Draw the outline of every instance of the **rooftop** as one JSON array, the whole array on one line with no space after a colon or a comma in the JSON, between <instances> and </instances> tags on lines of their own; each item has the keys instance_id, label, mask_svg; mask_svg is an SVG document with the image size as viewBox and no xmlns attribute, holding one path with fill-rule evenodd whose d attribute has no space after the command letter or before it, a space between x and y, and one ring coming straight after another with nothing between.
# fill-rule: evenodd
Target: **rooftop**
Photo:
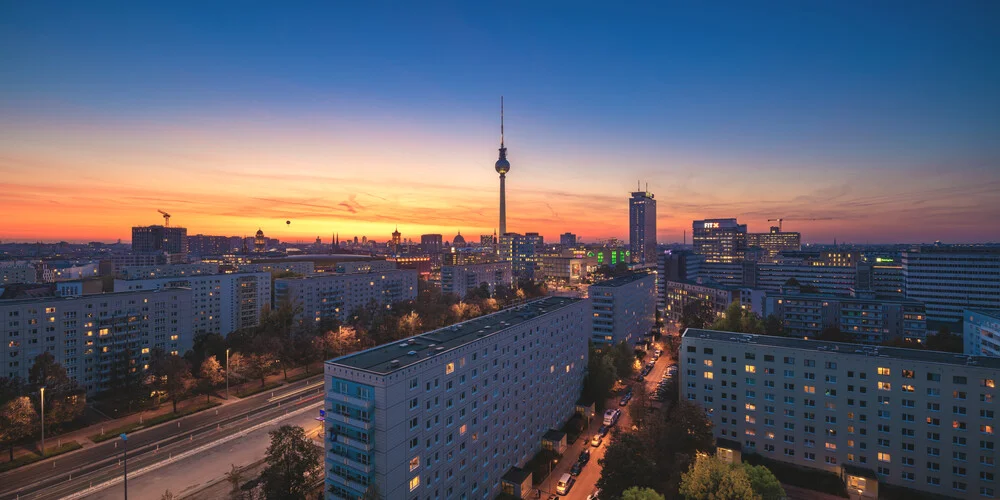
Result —
<instances>
[{"instance_id":1,"label":"rooftop","mask_svg":"<svg viewBox=\"0 0 1000 500\"><path fill-rule=\"evenodd\" d=\"M966 309L966 311L982 315L991 317L996 319L1000 319L1000 309L991 309L969 308L971 309Z\"/></svg>"},{"instance_id":2,"label":"rooftop","mask_svg":"<svg viewBox=\"0 0 1000 500\"><path fill-rule=\"evenodd\" d=\"M620 287L653 275L647 273L635 272L629 274L616 277L608 280L597 282L592 284L591 287Z\"/></svg>"},{"instance_id":3,"label":"rooftop","mask_svg":"<svg viewBox=\"0 0 1000 500\"><path fill-rule=\"evenodd\" d=\"M992 369L1000 369L1000 358L969 355L945 352L844 343L786 337L781 337L689 328L681 336L724 342L740 343L828 352L847 355L872 356L964 366L980 366Z\"/></svg>"},{"instance_id":4,"label":"rooftop","mask_svg":"<svg viewBox=\"0 0 1000 500\"><path fill-rule=\"evenodd\" d=\"M159 293L182 290L191 290L187 287L166 287L166 288L132 291L111 292L73 296L47 296L35 298L28 298L8 299L0 300L0 306L5 306L37 303L56 304L54 303L103 298L114 298L120 296L140 294Z\"/></svg>"},{"instance_id":5,"label":"rooftop","mask_svg":"<svg viewBox=\"0 0 1000 500\"><path fill-rule=\"evenodd\" d=\"M521 305L460 323L327 361L327 363L370 372L385 375L413 365L436 355L441 354L486 336L498 334L509 328L524 322L555 311L579 301L581 299L550 296Z\"/></svg>"}]
</instances>

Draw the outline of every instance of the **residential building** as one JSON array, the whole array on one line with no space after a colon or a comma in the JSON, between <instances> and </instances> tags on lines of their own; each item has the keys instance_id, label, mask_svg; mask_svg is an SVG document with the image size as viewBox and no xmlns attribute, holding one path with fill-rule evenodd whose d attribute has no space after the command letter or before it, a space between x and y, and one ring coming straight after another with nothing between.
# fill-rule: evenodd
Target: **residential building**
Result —
<instances>
[{"instance_id":1,"label":"residential building","mask_svg":"<svg viewBox=\"0 0 1000 500\"><path fill-rule=\"evenodd\" d=\"M132 253L150 253L165 252L169 254L178 254L186 256L188 252L187 228L157 225L151 226L137 226L132 228Z\"/></svg>"},{"instance_id":2,"label":"residential building","mask_svg":"<svg viewBox=\"0 0 1000 500\"><path fill-rule=\"evenodd\" d=\"M325 363L325 498L330 499L357 499L373 484L385 499L436 497L494 499L501 493L501 480L511 469L523 467L541 448L544 433L559 428L573 415L587 364L587 338L578 334L586 326L589 301L551 296L526 304L332 360Z\"/></svg>"},{"instance_id":3,"label":"residential building","mask_svg":"<svg viewBox=\"0 0 1000 500\"><path fill-rule=\"evenodd\" d=\"M666 318L666 302L667 294L666 285L668 281L691 280L697 280L700 274L700 267L704 257L687 250L668 250L657 254L657 308L661 313L662 317Z\"/></svg>"},{"instance_id":4,"label":"residential building","mask_svg":"<svg viewBox=\"0 0 1000 500\"><path fill-rule=\"evenodd\" d=\"M872 290L879 296L901 298L905 296L904 289L903 270L902 263L889 258L878 257L874 262L859 262L856 267L856 289L863 290Z\"/></svg>"},{"instance_id":5,"label":"residential building","mask_svg":"<svg viewBox=\"0 0 1000 500\"><path fill-rule=\"evenodd\" d=\"M0 356L4 361L0 376L27 380L31 366L38 355L47 352L66 369L67 375L92 395L108 388L113 374L122 375L118 368L130 365L122 359L128 355L137 366L143 367L148 362L150 349L158 347L181 356L194 345L191 324L192 290L182 288L165 288L157 290L0 301L0 315L4 320L0 325Z\"/></svg>"},{"instance_id":6,"label":"residential building","mask_svg":"<svg viewBox=\"0 0 1000 500\"><path fill-rule=\"evenodd\" d=\"M128 280L115 279L114 292L139 291L149 291L167 288L182 287L191 289L191 331L194 336L209 333L215 333L225 336L236 330L257 326L263 311L271 308L271 276L268 272L207 275L194 275L183 277L170 277Z\"/></svg>"},{"instance_id":7,"label":"residential building","mask_svg":"<svg viewBox=\"0 0 1000 500\"><path fill-rule=\"evenodd\" d=\"M945 497L970 498L993 498L996 494L996 384L1000 371L1000 359L921 350L891 348L714 331L689 329L683 333L680 352L680 390L686 399L703 406L713 425L714 432L724 455L759 454L772 460L823 470L842 477L855 498L877 498L878 484L888 484Z\"/></svg>"},{"instance_id":8,"label":"residential building","mask_svg":"<svg viewBox=\"0 0 1000 500\"><path fill-rule=\"evenodd\" d=\"M798 232L783 232L780 226L771 226L769 232L765 233L747 233L747 248L759 248L763 250L764 257L768 259L773 259L778 256L781 252L788 251L797 251L801 250L801 234Z\"/></svg>"},{"instance_id":9,"label":"residential building","mask_svg":"<svg viewBox=\"0 0 1000 500\"><path fill-rule=\"evenodd\" d=\"M777 292L793 277L800 285L815 287L819 293L848 293L855 288L856 269L853 265L833 266L825 266L811 265L804 263L793 264L775 263L755 263L755 280L753 284L745 285L770 292Z\"/></svg>"},{"instance_id":10,"label":"residential building","mask_svg":"<svg viewBox=\"0 0 1000 500\"><path fill-rule=\"evenodd\" d=\"M396 270L397 268L395 262L383 260L369 260L365 261L361 261L341 262L336 265L336 272L344 274L369 273L373 273Z\"/></svg>"},{"instance_id":11,"label":"residential building","mask_svg":"<svg viewBox=\"0 0 1000 500\"><path fill-rule=\"evenodd\" d=\"M542 238L538 233L528 233L524 235L516 233L506 233L500 236L499 245L499 253L501 260L511 262L513 275L519 279L534 279L536 267L540 259L540 251L544 246Z\"/></svg>"},{"instance_id":12,"label":"residential building","mask_svg":"<svg viewBox=\"0 0 1000 500\"><path fill-rule=\"evenodd\" d=\"M655 322L656 292L656 273L635 272L593 284L589 288L589 295L591 299L592 315L591 341L596 345L615 345L624 341L633 347L645 336L651 332Z\"/></svg>"},{"instance_id":13,"label":"residential building","mask_svg":"<svg viewBox=\"0 0 1000 500\"><path fill-rule=\"evenodd\" d=\"M669 280L665 282L665 294L664 320L676 323L680 321L685 307L692 302L701 302L710 308L716 318L722 317L729 306L734 302L743 304L743 296L747 294L748 308L752 307L752 296L755 292L763 297L763 292L718 283L707 280Z\"/></svg>"},{"instance_id":14,"label":"residential building","mask_svg":"<svg viewBox=\"0 0 1000 500\"><path fill-rule=\"evenodd\" d=\"M196 275L210 275L219 273L219 265L214 263L193 263L189 264L181 264L150 266L121 266L118 271L118 276L123 279L128 280L158 278L167 278L182 277Z\"/></svg>"},{"instance_id":15,"label":"residential building","mask_svg":"<svg viewBox=\"0 0 1000 500\"><path fill-rule=\"evenodd\" d=\"M735 218L728 219L710 219L693 221L692 243L695 252L704 256L707 263L730 263L744 259L747 242L747 225L739 224Z\"/></svg>"},{"instance_id":16,"label":"residential building","mask_svg":"<svg viewBox=\"0 0 1000 500\"><path fill-rule=\"evenodd\" d=\"M366 273L322 274L305 277L282 278L275 280L275 302L279 304L287 302L298 308L294 320L301 325L309 325L333 320L344 322L358 309L370 307L373 303L379 307L390 308L394 303L416 300L418 275L417 270L395 269L384 271Z\"/></svg>"},{"instance_id":17,"label":"residential building","mask_svg":"<svg viewBox=\"0 0 1000 500\"><path fill-rule=\"evenodd\" d=\"M632 192L629 202L629 227L630 233L629 246L631 262L637 264L653 267L656 263L657 230L656 217L656 202L652 193L647 191Z\"/></svg>"},{"instance_id":18,"label":"residential building","mask_svg":"<svg viewBox=\"0 0 1000 500\"><path fill-rule=\"evenodd\" d=\"M423 252L433 254L440 254L443 250L443 238L441 234L425 234L421 236L421 248Z\"/></svg>"},{"instance_id":19,"label":"residential building","mask_svg":"<svg viewBox=\"0 0 1000 500\"><path fill-rule=\"evenodd\" d=\"M815 338L826 328L834 327L854 336L854 340L860 343L877 345L895 339L922 342L926 339L927 323L925 305L917 301L909 299L876 297L871 291L855 291L851 294L802 293L797 287L784 287L782 292L767 294L764 316L773 314L782 321L785 336Z\"/></svg>"},{"instance_id":20,"label":"residential building","mask_svg":"<svg viewBox=\"0 0 1000 500\"><path fill-rule=\"evenodd\" d=\"M577 235L569 232L560 235L560 245L565 248L571 248L577 246Z\"/></svg>"},{"instance_id":21,"label":"residential building","mask_svg":"<svg viewBox=\"0 0 1000 500\"><path fill-rule=\"evenodd\" d=\"M1000 247L951 247L919 246L902 253L904 288L906 296L926 304L928 319L945 322L962 322L964 309L1000 309Z\"/></svg>"},{"instance_id":22,"label":"residential building","mask_svg":"<svg viewBox=\"0 0 1000 500\"><path fill-rule=\"evenodd\" d=\"M989 356L996 357L1000 356L1000 309L989 310L967 309L964 313L964 353L979 356Z\"/></svg>"},{"instance_id":23,"label":"residential building","mask_svg":"<svg viewBox=\"0 0 1000 500\"><path fill-rule=\"evenodd\" d=\"M0 262L0 285L4 285L18 283L38 283L38 272L35 266L28 262L16 261L10 262Z\"/></svg>"},{"instance_id":24,"label":"residential building","mask_svg":"<svg viewBox=\"0 0 1000 500\"><path fill-rule=\"evenodd\" d=\"M197 234L199 235L188 236L188 250L190 255L199 256L224 255L239 249L239 245L233 245L232 237L226 236L214 236Z\"/></svg>"},{"instance_id":25,"label":"residential building","mask_svg":"<svg viewBox=\"0 0 1000 500\"><path fill-rule=\"evenodd\" d=\"M316 263L312 261L303 260L301 261L288 261L258 262L242 264L238 264L238 272L244 273L249 272L288 273L293 273L301 275L310 275L316 272Z\"/></svg>"},{"instance_id":26,"label":"residential building","mask_svg":"<svg viewBox=\"0 0 1000 500\"><path fill-rule=\"evenodd\" d=\"M443 266L441 270L441 278L442 292L454 294L461 298L465 297L467 293L479 287L483 284L487 285L491 294L499 284L509 288L512 284L512 271L510 262L488 262L490 263L471 264L456 266Z\"/></svg>"},{"instance_id":27,"label":"residential building","mask_svg":"<svg viewBox=\"0 0 1000 500\"><path fill-rule=\"evenodd\" d=\"M540 259L540 265L537 277L542 280L552 280L562 282L569 284L576 284L588 276L584 258L568 256L542 256Z\"/></svg>"}]
</instances>

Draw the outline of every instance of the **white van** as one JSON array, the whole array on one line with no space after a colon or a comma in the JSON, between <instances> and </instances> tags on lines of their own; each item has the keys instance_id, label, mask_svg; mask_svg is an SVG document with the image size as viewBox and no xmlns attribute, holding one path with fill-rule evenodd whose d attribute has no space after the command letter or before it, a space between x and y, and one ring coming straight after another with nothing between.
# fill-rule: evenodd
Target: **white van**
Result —
<instances>
[{"instance_id":1,"label":"white van","mask_svg":"<svg viewBox=\"0 0 1000 500\"><path fill-rule=\"evenodd\" d=\"M556 492L561 495L566 495L571 488L574 480L570 474L564 472L559 479L556 486Z\"/></svg>"},{"instance_id":2,"label":"white van","mask_svg":"<svg viewBox=\"0 0 1000 500\"><path fill-rule=\"evenodd\" d=\"M603 421L603 425L610 427L614 423L615 415L615 410L611 409L607 409L604 414Z\"/></svg>"}]
</instances>

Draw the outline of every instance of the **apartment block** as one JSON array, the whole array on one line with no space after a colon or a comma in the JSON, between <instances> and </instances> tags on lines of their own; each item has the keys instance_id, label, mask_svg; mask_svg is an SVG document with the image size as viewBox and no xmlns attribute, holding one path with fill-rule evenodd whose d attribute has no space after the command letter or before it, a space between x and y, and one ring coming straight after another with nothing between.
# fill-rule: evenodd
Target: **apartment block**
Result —
<instances>
[{"instance_id":1,"label":"apartment block","mask_svg":"<svg viewBox=\"0 0 1000 500\"><path fill-rule=\"evenodd\" d=\"M560 297L548 297L523 305L329 361L325 365L325 498L330 499L356 499L374 484L385 498L400 499L448 498L493 499L501 493L501 478L515 467L522 467L540 450L543 436L550 429L559 429L574 412L587 362L587 338L578 333L586 327L589 301Z\"/></svg>"},{"instance_id":2,"label":"apartment block","mask_svg":"<svg viewBox=\"0 0 1000 500\"><path fill-rule=\"evenodd\" d=\"M275 303L280 304L287 301L300 309L294 318L300 325L315 324L328 320L347 321L348 315L359 309L368 307L372 304L387 308L398 302L416 300L418 275L416 270L393 269L379 272L344 274L323 274L305 277L283 278L275 280Z\"/></svg>"},{"instance_id":3,"label":"apartment block","mask_svg":"<svg viewBox=\"0 0 1000 500\"><path fill-rule=\"evenodd\" d=\"M367 261L359 261L341 262L336 265L336 272L350 274L379 272L395 270L397 266L395 262L383 260L369 260Z\"/></svg>"},{"instance_id":4,"label":"apartment block","mask_svg":"<svg viewBox=\"0 0 1000 500\"><path fill-rule=\"evenodd\" d=\"M1000 309L989 310L969 309L964 312L964 354L999 357L1000 353Z\"/></svg>"},{"instance_id":5,"label":"apartment block","mask_svg":"<svg viewBox=\"0 0 1000 500\"><path fill-rule=\"evenodd\" d=\"M164 288L159 290L88 295L75 297L54 297L0 301L0 376L27 378L34 359L44 352L50 353L66 370L69 377L75 380L91 395L106 389L113 374L121 365L121 356L128 354L138 367L145 366L152 348L160 347L166 351L182 355L194 345L191 324L191 289Z\"/></svg>"},{"instance_id":6,"label":"apartment block","mask_svg":"<svg viewBox=\"0 0 1000 500\"><path fill-rule=\"evenodd\" d=\"M656 293L656 274L632 273L593 284L589 287L592 311L591 341L596 345L614 345L624 341L633 347L646 335L650 333L655 323Z\"/></svg>"},{"instance_id":7,"label":"apartment block","mask_svg":"<svg viewBox=\"0 0 1000 500\"><path fill-rule=\"evenodd\" d=\"M312 261L280 261L276 262L270 262L241 264L238 266L239 272L245 272L294 273L302 275L310 275L315 273L315 263Z\"/></svg>"},{"instance_id":8,"label":"apartment block","mask_svg":"<svg viewBox=\"0 0 1000 500\"><path fill-rule=\"evenodd\" d=\"M949 247L921 246L902 253L903 280L906 297L926 303L929 320L948 322L961 322L964 310L969 308L984 309L999 309L1000 303L1000 248L978 247Z\"/></svg>"},{"instance_id":9,"label":"apartment block","mask_svg":"<svg viewBox=\"0 0 1000 500\"><path fill-rule=\"evenodd\" d=\"M468 292L475 289L483 284L487 284L491 294L499 284L510 288L512 282L512 266L510 262L489 262L491 263L472 264L457 266L443 266L441 270L441 283L443 292L454 294L461 298L465 297Z\"/></svg>"},{"instance_id":10,"label":"apartment block","mask_svg":"<svg viewBox=\"0 0 1000 500\"><path fill-rule=\"evenodd\" d=\"M688 329L683 335L680 353L681 391L685 398L703 406L713 423L717 442L726 456L755 453L771 459L828 471L844 478L850 492L863 498L876 498L879 484L888 484L951 498L995 498L997 491L996 446L996 382L1000 372L1000 359L920 350L877 347L715 331Z\"/></svg>"},{"instance_id":11,"label":"apartment block","mask_svg":"<svg viewBox=\"0 0 1000 500\"><path fill-rule=\"evenodd\" d=\"M38 283L38 272L33 264L26 262L0 262L0 285L20 283Z\"/></svg>"},{"instance_id":12,"label":"apartment block","mask_svg":"<svg viewBox=\"0 0 1000 500\"><path fill-rule=\"evenodd\" d=\"M123 266L119 268L118 273L119 277L126 280L130 280L160 278L170 278L183 277L195 275L207 275L219 273L219 265L212 263L192 263L190 264L157 265L149 266Z\"/></svg>"},{"instance_id":13,"label":"apartment block","mask_svg":"<svg viewBox=\"0 0 1000 500\"><path fill-rule=\"evenodd\" d=\"M115 280L114 287L115 292L136 291L148 291L166 288L182 287L191 289L191 309L192 331L195 336L207 333L215 333L225 336L238 329L257 326L263 311L271 307L271 278L269 273L235 273L231 274L201 275L129 280Z\"/></svg>"}]
</instances>

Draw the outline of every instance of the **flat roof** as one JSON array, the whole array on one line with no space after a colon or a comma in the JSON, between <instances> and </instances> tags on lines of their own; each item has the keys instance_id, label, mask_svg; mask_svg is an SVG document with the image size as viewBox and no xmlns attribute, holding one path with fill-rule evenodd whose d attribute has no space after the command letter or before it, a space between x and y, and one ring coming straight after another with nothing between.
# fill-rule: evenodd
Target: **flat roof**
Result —
<instances>
[{"instance_id":1,"label":"flat roof","mask_svg":"<svg viewBox=\"0 0 1000 500\"><path fill-rule=\"evenodd\" d=\"M620 276L607 280L594 283L589 286L593 287L618 287L626 285L653 275L649 273L634 272L632 273Z\"/></svg>"},{"instance_id":2,"label":"flat roof","mask_svg":"<svg viewBox=\"0 0 1000 500\"><path fill-rule=\"evenodd\" d=\"M459 347L481 338L498 333L524 322L556 311L581 300L576 298L550 296L515 307L510 308L463 322L327 361L326 363L386 375ZM391 361L399 361L397 366L390 366Z\"/></svg>"},{"instance_id":3,"label":"flat roof","mask_svg":"<svg viewBox=\"0 0 1000 500\"><path fill-rule=\"evenodd\" d=\"M790 348L840 354L885 357L907 360L947 364L961 366L980 366L993 369L1000 369L1000 358L935 351L834 342L731 332L688 328L681 336L725 342L740 343Z\"/></svg>"},{"instance_id":4,"label":"flat roof","mask_svg":"<svg viewBox=\"0 0 1000 500\"><path fill-rule=\"evenodd\" d=\"M64 302L77 300L103 298L113 298L117 296L166 292L175 291L191 291L190 287L171 286L173 287L168 287L153 289L98 293L69 296L49 296L33 298L6 299L0 300L0 306L16 305L33 303L50 302Z\"/></svg>"},{"instance_id":5,"label":"flat roof","mask_svg":"<svg viewBox=\"0 0 1000 500\"><path fill-rule=\"evenodd\" d=\"M987 309L971 308L967 308L966 311L982 315L991 317L996 319L1000 319L1000 309Z\"/></svg>"},{"instance_id":6,"label":"flat roof","mask_svg":"<svg viewBox=\"0 0 1000 500\"><path fill-rule=\"evenodd\" d=\"M840 300L877 302L907 304L914 305L923 305L924 303L914 299L884 296L864 297L857 297L853 296L849 293L814 293L787 292L783 293L777 293L769 294L769 297L780 298L784 299L788 298L793 299L798 297L812 299L833 299Z\"/></svg>"}]
</instances>

